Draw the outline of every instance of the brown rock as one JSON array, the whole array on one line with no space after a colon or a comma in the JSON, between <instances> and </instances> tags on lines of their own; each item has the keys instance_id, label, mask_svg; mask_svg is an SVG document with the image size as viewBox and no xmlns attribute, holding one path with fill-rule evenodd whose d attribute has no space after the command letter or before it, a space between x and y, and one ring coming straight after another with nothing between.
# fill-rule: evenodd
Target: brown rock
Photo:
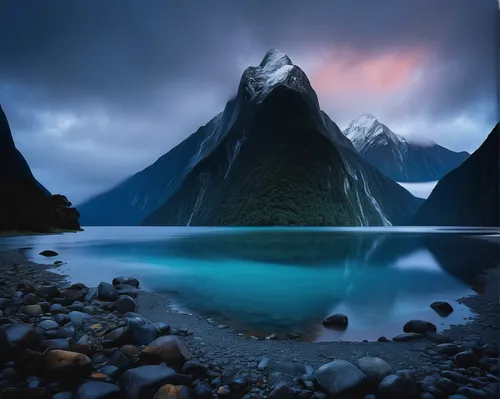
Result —
<instances>
[{"instance_id":1,"label":"brown rock","mask_svg":"<svg viewBox=\"0 0 500 399\"><path fill-rule=\"evenodd\" d=\"M156 393L153 399L191 399L193 395L191 390L187 387L182 385L176 385L166 384L159 389Z\"/></svg>"},{"instance_id":2,"label":"brown rock","mask_svg":"<svg viewBox=\"0 0 500 399\"><path fill-rule=\"evenodd\" d=\"M155 362L165 362L168 366L181 365L192 358L192 356L185 344L178 338L174 336L162 336L150 343L142 352L143 357L146 361Z\"/></svg>"},{"instance_id":3,"label":"brown rock","mask_svg":"<svg viewBox=\"0 0 500 399\"><path fill-rule=\"evenodd\" d=\"M89 357L83 354L62 350L52 350L45 354L44 364L46 373L49 378L59 381L72 380L88 377L92 371L92 363Z\"/></svg>"}]
</instances>

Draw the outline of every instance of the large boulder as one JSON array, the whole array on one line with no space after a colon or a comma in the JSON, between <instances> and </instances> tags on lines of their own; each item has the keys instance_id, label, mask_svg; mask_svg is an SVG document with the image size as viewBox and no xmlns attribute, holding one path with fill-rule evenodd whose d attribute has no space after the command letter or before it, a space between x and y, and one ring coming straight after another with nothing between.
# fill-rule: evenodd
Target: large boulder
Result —
<instances>
[{"instance_id":1,"label":"large boulder","mask_svg":"<svg viewBox=\"0 0 500 399\"><path fill-rule=\"evenodd\" d=\"M343 330L347 328L348 324L348 318L346 315L342 314L333 314L325 319L322 323L325 327L330 328L341 329Z\"/></svg>"},{"instance_id":2,"label":"large boulder","mask_svg":"<svg viewBox=\"0 0 500 399\"><path fill-rule=\"evenodd\" d=\"M133 367L131 360L126 357L120 350L116 350L109 358L106 363L107 366L113 366L117 368L122 372L123 372Z\"/></svg>"},{"instance_id":3,"label":"large boulder","mask_svg":"<svg viewBox=\"0 0 500 399\"><path fill-rule=\"evenodd\" d=\"M122 395L118 386L110 383L94 381L90 381L84 383L78 388L75 399L121 399Z\"/></svg>"},{"instance_id":4,"label":"large boulder","mask_svg":"<svg viewBox=\"0 0 500 399\"><path fill-rule=\"evenodd\" d=\"M99 300L106 301L113 301L113 302L117 300L119 296L117 291L114 285L105 282L101 282L98 286L97 291L97 295Z\"/></svg>"},{"instance_id":5,"label":"large boulder","mask_svg":"<svg viewBox=\"0 0 500 399\"><path fill-rule=\"evenodd\" d=\"M30 317L35 317L40 315L44 313L42 308L40 305L36 304L34 305L28 305L24 306L21 310L22 313Z\"/></svg>"},{"instance_id":6,"label":"large boulder","mask_svg":"<svg viewBox=\"0 0 500 399\"><path fill-rule=\"evenodd\" d=\"M44 364L47 377L54 380L64 382L70 380L77 380L83 378L88 377L92 371L92 363L89 357L83 354L79 353L56 349L48 352L45 355Z\"/></svg>"},{"instance_id":7,"label":"large boulder","mask_svg":"<svg viewBox=\"0 0 500 399\"><path fill-rule=\"evenodd\" d=\"M314 374L317 382L329 395L338 395L350 390L360 387L365 381L367 377L362 371L352 364L344 360L335 360L320 367Z\"/></svg>"},{"instance_id":8,"label":"large boulder","mask_svg":"<svg viewBox=\"0 0 500 399\"><path fill-rule=\"evenodd\" d=\"M50 305L49 312L50 313L54 315L56 314L63 313L67 312L67 309L65 307L58 303L53 303L55 304Z\"/></svg>"},{"instance_id":9,"label":"large boulder","mask_svg":"<svg viewBox=\"0 0 500 399\"><path fill-rule=\"evenodd\" d=\"M112 309L117 311L123 314L130 312L135 312L137 307L135 302L134 299L129 296L125 295L118 297L118 299L112 304Z\"/></svg>"},{"instance_id":10,"label":"large boulder","mask_svg":"<svg viewBox=\"0 0 500 399\"><path fill-rule=\"evenodd\" d=\"M443 316L447 316L452 313L454 309L453 308L448 302L442 301L436 301L431 304L430 307L434 310L440 315Z\"/></svg>"},{"instance_id":11,"label":"large boulder","mask_svg":"<svg viewBox=\"0 0 500 399\"><path fill-rule=\"evenodd\" d=\"M68 313L68 316L71 321L75 327L79 328L83 328L84 327L86 323L88 323L92 316L86 313L81 312L77 311L72 311Z\"/></svg>"},{"instance_id":12,"label":"large boulder","mask_svg":"<svg viewBox=\"0 0 500 399\"><path fill-rule=\"evenodd\" d=\"M23 303L26 305L34 305L38 303L38 302L37 298L35 294L30 292L30 293L25 294L23 298ZM0 310L1 308L1 302L0 303ZM0 300L1 301L1 298Z\"/></svg>"},{"instance_id":13,"label":"large boulder","mask_svg":"<svg viewBox=\"0 0 500 399\"><path fill-rule=\"evenodd\" d=\"M159 337L170 334L171 329L169 325L162 322L152 323L137 313L131 312L125 314L125 321L137 345L147 345L149 344Z\"/></svg>"},{"instance_id":14,"label":"large boulder","mask_svg":"<svg viewBox=\"0 0 500 399\"><path fill-rule=\"evenodd\" d=\"M105 334L104 339L103 345L107 347L118 347L123 345L132 344L134 341L133 337L130 331L126 326L121 326L123 327L118 327L110 331Z\"/></svg>"},{"instance_id":15,"label":"large boulder","mask_svg":"<svg viewBox=\"0 0 500 399\"><path fill-rule=\"evenodd\" d=\"M119 384L122 390L122 397L125 399L150 399L160 388L166 384L174 383L177 378L177 374L174 370L163 365L151 365L149 366L143 366L127 370L123 374L120 378Z\"/></svg>"},{"instance_id":16,"label":"large boulder","mask_svg":"<svg viewBox=\"0 0 500 399\"><path fill-rule=\"evenodd\" d=\"M434 332L437 330L435 325L427 321L421 320L410 320L404 325L403 330L406 333L413 333L424 334L431 331Z\"/></svg>"},{"instance_id":17,"label":"large boulder","mask_svg":"<svg viewBox=\"0 0 500 399\"><path fill-rule=\"evenodd\" d=\"M35 333L34 329L31 325L23 323L13 323L0 326L0 357L15 350L30 348L35 344Z\"/></svg>"},{"instance_id":18,"label":"large boulder","mask_svg":"<svg viewBox=\"0 0 500 399\"><path fill-rule=\"evenodd\" d=\"M156 339L143 349L142 357L145 361L152 362L164 362L169 366L182 366L186 361L190 360L192 356L185 344L178 338L174 336L163 336Z\"/></svg>"},{"instance_id":19,"label":"large boulder","mask_svg":"<svg viewBox=\"0 0 500 399\"><path fill-rule=\"evenodd\" d=\"M374 357L366 356L355 361L355 365L367 376L367 381L371 383L376 384L380 383L385 377L394 373L393 368L384 360L378 357Z\"/></svg>"},{"instance_id":20,"label":"large boulder","mask_svg":"<svg viewBox=\"0 0 500 399\"><path fill-rule=\"evenodd\" d=\"M133 277L129 277L122 276L118 277L117 277L112 280L112 284L115 286L122 285L127 285L132 286L136 288L139 288L139 280Z\"/></svg>"},{"instance_id":21,"label":"large boulder","mask_svg":"<svg viewBox=\"0 0 500 399\"><path fill-rule=\"evenodd\" d=\"M59 324L53 320L42 320L38 325L38 327L42 328L44 331L55 330L59 328Z\"/></svg>"},{"instance_id":22,"label":"large boulder","mask_svg":"<svg viewBox=\"0 0 500 399\"><path fill-rule=\"evenodd\" d=\"M58 256L58 253L52 250L44 250L38 254L47 257L51 257Z\"/></svg>"}]
</instances>

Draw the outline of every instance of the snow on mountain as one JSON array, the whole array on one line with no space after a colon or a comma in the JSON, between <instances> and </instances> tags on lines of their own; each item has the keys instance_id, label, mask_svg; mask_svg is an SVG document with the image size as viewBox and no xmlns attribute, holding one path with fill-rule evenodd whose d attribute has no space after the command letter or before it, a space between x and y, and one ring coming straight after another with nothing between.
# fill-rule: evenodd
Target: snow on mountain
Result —
<instances>
[{"instance_id":1,"label":"snow on mountain","mask_svg":"<svg viewBox=\"0 0 500 399\"><path fill-rule=\"evenodd\" d=\"M375 144L381 145L390 144L402 147L399 149L404 150L407 146L407 141L403 136L395 134L386 126L378 121L375 116L368 114L363 114L357 119L351 122L348 127L344 131L344 135L349 138L358 152L362 152Z\"/></svg>"},{"instance_id":2,"label":"snow on mountain","mask_svg":"<svg viewBox=\"0 0 500 399\"><path fill-rule=\"evenodd\" d=\"M307 93L311 95L316 105L318 104L316 96L305 73L297 66L293 64L289 57L284 53L276 49L272 49L267 52L259 66L250 66L243 73L240 84L240 92L243 92L245 99L252 102L261 103L268 94L278 85L283 85L303 93Z\"/></svg>"},{"instance_id":3,"label":"snow on mountain","mask_svg":"<svg viewBox=\"0 0 500 399\"><path fill-rule=\"evenodd\" d=\"M469 153L463 152L457 153L449 150L428 139L424 139L417 137L407 138L395 133L385 125L379 122L376 117L370 114L364 114L350 123L343 133L351 142L360 155L375 166L386 175L397 181L408 182L437 181L451 170L460 165L467 157Z\"/></svg>"}]
</instances>

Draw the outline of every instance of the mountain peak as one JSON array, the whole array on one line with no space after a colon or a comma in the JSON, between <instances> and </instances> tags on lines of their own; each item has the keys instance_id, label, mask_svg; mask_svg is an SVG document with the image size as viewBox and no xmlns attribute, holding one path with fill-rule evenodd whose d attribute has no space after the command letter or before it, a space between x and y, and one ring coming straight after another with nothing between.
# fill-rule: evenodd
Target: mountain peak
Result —
<instances>
[{"instance_id":1,"label":"mountain peak","mask_svg":"<svg viewBox=\"0 0 500 399\"><path fill-rule=\"evenodd\" d=\"M348 128L348 130L350 126L351 128L355 127L359 128L368 129L373 126L376 125L380 124L380 123L374 115L370 113L364 113L350 123Z\"/></svg>"},{"instance_id":2,"label":"mountain peak","mask_svg":"<svg viewBox=\"0 0 500 399\"><path fill-rule=\"evenodd\" d=\"M357 151L361 153L368 148L372 147L374 144L381 145L392 143L392 145L401 146L399 145L407 146L407 140L403 137L394 133L385 125L378 121L376 117L369 113L365 113L351 122L343 132L346 137L350 139Z\"/></svg>"},{"instance_id":3,"label":"mountain peak","mask_svg":"<svg viewBox=\"0 0 500 399\"><path fill-rule=\"evenodd\" d=\"M275 48L271 48L265 55L263 59L260 64L260 67L269 67L280 68L286 65L294 66L289 57L286 54Z\"/></svg>"},{"instance_id":4,"label":"mountain peak","mask_svg":"<svg viewBox=\"0 0 500 399\"><path fill-rule=\"evenodd\" d=\"M273 48L267 52L261 62L258 66L250 66L244 72L241 79L239 91L246 100L259 103L271 92L273 88L279 85L283 85L302 93L309 93L315 103L317 104L317 98L306 75L298 66L294 65L288 56L279 50Z\"/></svg>"},{"instance_id":5,"label":"mountain peak","mask_svg":"<svg viewBox=\"0 0 500 399\"><path fill-rule=\"evenodd\" d=\"M377 120L377 119L373 114L366 112L362 114L357 118L357 120L364 119Z\"/></svg>"}]
</instances>

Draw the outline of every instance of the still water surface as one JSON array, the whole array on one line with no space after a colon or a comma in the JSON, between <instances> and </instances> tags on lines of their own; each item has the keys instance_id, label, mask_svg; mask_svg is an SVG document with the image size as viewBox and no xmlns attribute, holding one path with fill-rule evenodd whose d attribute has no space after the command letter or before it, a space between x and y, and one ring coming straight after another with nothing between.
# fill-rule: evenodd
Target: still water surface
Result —
<instances>
[{"instance_id":1,"label":"still water surface","mask_svg":"<svg viewBox=\"0 0 500 399\"><path fill-rule=\"evenodd\" d=\"M483 229L401 228L195 228L161 227L87 227L84 232L55 235L0 238L0 249L25 248L26 255L36 262L45 263L50 260L37 254L46 248L59 252L58 259L67 263L55 270L71 276L71 280L93 286L119 275L131 275L139 278L143 289L164 293L182 309L216 319L240 331L256 334L285 333L299 333L314 341L345 340L374 340L383 335L389 338L400 333L405 322L413 318L422 318L435 323L440 330L452 324L463 323L471 314L467 307L456 303L457 299L472 294L471 286L481 271L499 261L496 245L472 236L495 232ZM343 313L349 316L349 328L343 332L325 329L320 322L331 313ZM428 305L435 300L448 300L456 309L449 317L441 318Z\"/></svg>"}]
</instances>

